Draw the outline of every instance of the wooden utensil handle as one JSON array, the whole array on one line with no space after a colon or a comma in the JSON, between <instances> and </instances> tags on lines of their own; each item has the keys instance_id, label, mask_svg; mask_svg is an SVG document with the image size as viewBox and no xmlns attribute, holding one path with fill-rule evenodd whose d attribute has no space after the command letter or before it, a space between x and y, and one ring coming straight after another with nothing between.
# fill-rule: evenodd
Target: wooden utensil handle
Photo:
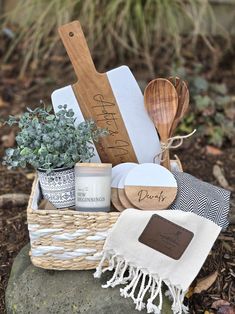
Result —
<instances>
[{"instance_id":1,"label":"wooden utensil handle","mask_svg":"<svg viewBox=\"0 0 235 314\"><path fill-rule=\"evenodd\" d=\"M66 24L62 26L58 29L60 37L62 41L70 59L76 74L79 80L81 80L83 75L87 73L96 75L98 74L95 68L86 40L79 21L73 21L73 22Z\"/></svg>"},{"instance_id":2,"label":"wooden utensil handle","mask_svg":"<svg viewBox=\"0 0 235 314\"><path fill-rule=\"evenodd\" d=\"M163 166L169 170L171 170L170 161L169 153L169 149L165 150L162 154L162 160L163 160L161 164L163 165L161 166Z\"/></svg>"}]
</instances>

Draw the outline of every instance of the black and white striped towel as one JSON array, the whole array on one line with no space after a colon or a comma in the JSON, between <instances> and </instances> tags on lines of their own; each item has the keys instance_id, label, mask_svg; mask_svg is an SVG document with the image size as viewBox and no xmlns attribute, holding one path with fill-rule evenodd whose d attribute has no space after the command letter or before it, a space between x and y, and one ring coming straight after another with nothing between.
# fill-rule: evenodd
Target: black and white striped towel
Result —
<instances>
[{"instance_id":1,"label":"black and white striped towel","mask_svg":"<svg viewBox=\"0 0 235 314\"><path fill-rule=\"evenodd\" d=\"M192 212L198 215L208 219L215 223L219 226L224 229L228 226L229 222L227 217L229 212L229 208L230 192L224 189L220 188L208 183L202 181L187 173L181 172L173 172L178 185L178 191L177 196L175 200L168 209L176 210L180 210L188 212Z\"/></svg>"}]
</instances>

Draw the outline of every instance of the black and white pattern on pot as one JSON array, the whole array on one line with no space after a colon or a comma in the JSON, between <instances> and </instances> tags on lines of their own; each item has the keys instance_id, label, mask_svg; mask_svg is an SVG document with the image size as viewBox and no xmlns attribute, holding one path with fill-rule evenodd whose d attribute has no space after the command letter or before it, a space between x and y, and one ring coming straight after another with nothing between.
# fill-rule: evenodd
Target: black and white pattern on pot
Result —
<instances>
[{"instance_id":1,"label":"black and white pattern on pot","mask_svg":"<svg viewBox=\"0 0 235 314\"><path fill-rule=\"evenodd\" d=\"M228 226L229 222L227 217L229 212L229 208L230 192L224 189L215 186L206 182L200 180L189 174L182 172L173 172L178 185L178 191L177 196L175 200L168 209L176 209L184 211L191 212L208 219L212 221L224 229Z\"/></svg>"},{"instance_id":2,"label":"black and white pattern on pot","mask_svg":"<svg viewBox=\"0 0 235 314\"><path fill-rule=\"evenodd\" d=\"M38 170L38 174L41 188L42 192L44 198L49 200L55 207L59 208L63 208L75 206L75 177L74 168L70 169L64 169L53 171L49 174L43 171Z\"/></svg>"}]
</instances>

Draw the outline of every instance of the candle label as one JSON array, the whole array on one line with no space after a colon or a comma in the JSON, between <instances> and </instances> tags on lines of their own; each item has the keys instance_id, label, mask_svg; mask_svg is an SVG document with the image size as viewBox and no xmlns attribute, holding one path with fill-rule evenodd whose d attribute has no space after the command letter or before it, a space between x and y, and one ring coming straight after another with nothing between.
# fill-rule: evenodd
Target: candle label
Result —
<instances>
[{"instance_id":1,"label":"candle label","mask_svg":"<svg viewBox=\"0 0 235 314\"><path fill-rule=\"evenodd\" d=\"M82 176L77 178L76 185L76 205L79 210L79 207L94 208L109 207L110 205L110 177L106 176L100 177L102 176L92 177L82 177Z\"/></svg>"}]
</instances>

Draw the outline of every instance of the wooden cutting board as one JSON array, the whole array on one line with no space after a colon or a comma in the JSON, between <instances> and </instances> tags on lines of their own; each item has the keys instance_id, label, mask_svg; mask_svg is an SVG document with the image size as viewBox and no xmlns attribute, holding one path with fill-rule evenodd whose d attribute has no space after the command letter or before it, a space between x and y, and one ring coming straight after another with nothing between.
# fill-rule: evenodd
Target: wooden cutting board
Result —
<instances>
[{"instance_id":1,"label":"wooden cutting board","mask_svg":"<svg viewBox=\"0 0 235 314\"><path fill-rule=\"evenodd\" d=\"M109 136L101 138L96 146L95 157L92 161L110 162L114 165L125 162L152 162L154 156L160 152L160 148L159 139L155 128L144 107L143 95L133 75L127 66L122 66L105 73L97 73L88 47L79 21L77 21L59 27L59 33L70 59L78 79L77 83L56 90L51 94L52 102L55 112L59 110L57 106L67 104L68 108L73 109L77 118L77 123L84 121L84 119L92 118L96 122L99 127L106 128L110 131Z\"/></svg>"}]
</instances>

